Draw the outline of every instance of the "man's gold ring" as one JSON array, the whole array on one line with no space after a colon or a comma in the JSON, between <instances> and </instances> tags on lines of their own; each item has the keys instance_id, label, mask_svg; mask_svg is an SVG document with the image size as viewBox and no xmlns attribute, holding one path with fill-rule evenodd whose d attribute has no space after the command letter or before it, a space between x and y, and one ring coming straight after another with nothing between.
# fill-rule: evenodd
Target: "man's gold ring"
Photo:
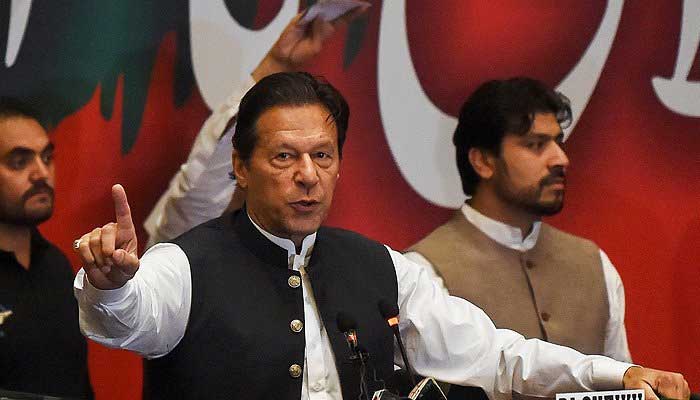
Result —
<instances>
[{"instance_id":1,"label":"man's gold ring","mask_svg":"<svg viewBox=\"0 0 700 400\"><path fill-rule=\"evenodd\" d=\"M77 250L78 249L79 249L81 243L81 239L76 239L78 240L74 240L73 244L73 248Z\"/></svg>"}]
</instances>

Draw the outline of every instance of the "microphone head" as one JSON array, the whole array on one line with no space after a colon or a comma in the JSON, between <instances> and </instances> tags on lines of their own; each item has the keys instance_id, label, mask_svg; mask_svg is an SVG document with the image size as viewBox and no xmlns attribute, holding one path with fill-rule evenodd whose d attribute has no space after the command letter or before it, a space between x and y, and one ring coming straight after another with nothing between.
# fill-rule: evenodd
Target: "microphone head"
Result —
<instances>
[{"instance_id":1,"label":"microphone head","mask_svg":"<svg viewBox=\"0 0 700 400\"><path fill-rule=\"evenodd\" d=\"M390 302L383 298L378 304L380 312L383 318L387 319L396 318L399 314L399 308L394 302Z\"/></svg>"},{"instance_id":2,"label":"microphone head","mask_svg":"<svg viewBox=\"0 0 700 400\"><path fill-rule=\"evenodd\" d=\"M345 333L352 331L357 329L357 322L351 316L346 313L341 311L337 315L336 321L339 331Z\"/></svg>"},{"instance_id":3,"label":"microphone head","mask_svg":"<svg viewBox=\"0 0 700 400\"><path fill-rule=\"evenodd\" d=\"M385 299L381 299L378 305L380 312L383 318L388 319L393 318L399 315L399 309L397 305L393 302L388 301Z\"/></svg>"}]
</instances>

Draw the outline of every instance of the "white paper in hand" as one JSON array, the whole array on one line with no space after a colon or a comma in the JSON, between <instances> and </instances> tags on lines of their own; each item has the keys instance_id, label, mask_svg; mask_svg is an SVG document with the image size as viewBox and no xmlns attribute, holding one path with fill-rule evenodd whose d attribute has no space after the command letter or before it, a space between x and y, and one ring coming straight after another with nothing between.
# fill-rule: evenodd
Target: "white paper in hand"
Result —
<instances>
[{"instance_id":1,"label":"white paper in hand","mask_svg":"<svg viewBox=\"0 0 700 400\"><path fill-rule=\"evenodd\" d=\"M299 23L302 25L309 23L318 17L325 21L332 21L352 10L361 6L372 6L369 2L357 0L321 0L306 10Z\"/></svg>"}]
</instances>

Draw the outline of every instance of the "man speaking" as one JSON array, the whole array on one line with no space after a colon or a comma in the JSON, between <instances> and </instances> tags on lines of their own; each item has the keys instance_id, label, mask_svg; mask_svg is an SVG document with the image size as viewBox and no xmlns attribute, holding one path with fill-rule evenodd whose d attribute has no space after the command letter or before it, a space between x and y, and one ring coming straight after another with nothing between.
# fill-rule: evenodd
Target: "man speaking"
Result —
<instances>
[{"instance_id":1,"label":"man speaking","mask_svg":"<svg viewBox=\"0 0 700 400\"><path fill-rule=\"evenodd\" d=\"M370 354L379 379L392 374L394 357L392 333L376 307L383 300L399 305L400 329L416 373L457 384L483 387L492 399L508 399L514 394L551 398L555 392L642 387L653 400L655 390L670 398L687 398L690 390L681 375L634 366L600 356L585 356L571 349L526 338L512 331L497 329L482 310L462 299L448 296L434 284L422 268L392 249L349 231L323 227L338 178L349 113L345 100L332 86L305 73L278 73L262 79L242 98L234 137L233 168L238 184L247 191L244 209L204 223L169 243L155 245L138 260L136 235L124 189L118 185L112 188L117 220L82 236L75 246L84 264L73 284L80 307L81 326L88 337L109 346L128 349L145 356L145 398L354 399L360 394L359 369L353 362L343 333L334 325L340 312L355 317L360 342Z\"/></svg>"}]
</instances>

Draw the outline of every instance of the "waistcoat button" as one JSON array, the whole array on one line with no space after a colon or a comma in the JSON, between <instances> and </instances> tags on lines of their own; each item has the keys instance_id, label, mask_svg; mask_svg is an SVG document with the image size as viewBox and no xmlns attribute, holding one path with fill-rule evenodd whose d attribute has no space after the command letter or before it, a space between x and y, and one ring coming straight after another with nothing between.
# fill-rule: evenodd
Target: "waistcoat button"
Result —
<instances>
[{"instance_id":1,"label":"waistcoat button","mask_svg":"<svg viewBox=\"0 0 700 400\"><path fill-rule=\"evenodd\" d=\"M301 284L301 279L299 276L295 275L291 275L288 279L288 283L289 287L294 288L298 288Z\"/></svg>"},{"instance_id":2,"label":"waistcoat button","mask_svg":"<svg viewBox=\"0 0 700 400\"><path fill-rule=\"evenodd\" d=\"M303 322L297 319L290 321L290 327L293 332L297 333L302 331L303 327Z\"/></svg>"},{"instance_id":3,"label":"waistcoat button","mask_svg":"<svg viewBox=\"0 0 700 400\"><path fill-rule=\"evenodd\" d=\"M292 364L289 368L289 375L293 378L299 378L301 375L303 371L301 366L297 364Z\"/></svg>"}]
</instances>

